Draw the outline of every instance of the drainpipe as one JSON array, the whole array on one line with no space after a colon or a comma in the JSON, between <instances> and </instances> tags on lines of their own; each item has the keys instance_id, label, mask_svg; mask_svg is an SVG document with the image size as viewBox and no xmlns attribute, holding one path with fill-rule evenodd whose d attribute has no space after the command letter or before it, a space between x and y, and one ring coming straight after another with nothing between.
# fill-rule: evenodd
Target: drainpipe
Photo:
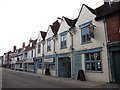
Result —
<instances>
[{"instance_id":1,"label":"drainpipe","mask_svg":"<svg viewBox=\"0 0 120 90\"><path fill-rule=\"evenodd\" d=\"M110 59L109 49L107 45L108 41L107 28L106 23L106 19L103 20L104 25L104 29L106 41L106 51L108 52L106 52L108 63L108 70L109 78L109 82L112 82L111 73L111 69L110 64L111 66Z\"/></svg>"},{"instance_id":2,"label":"drainpipe","mask_svg":"<svg viewBox=\"0 0 120 90\"><path fill-rule=\"evenodd\" d=\"M44 74L44 47L45 41L42 41L43 48L42 53L42 74Z\"/></svg>"},{"instance_id":3,"label":"drainpipe","mask_svg":"<svg viewBox=\"0 0 120 90\"><path fill-rule=\"evenodd\" d=\"M55 60L56 72L56 76L58 76L58 71L57 73L58 69L58 59L56 59L57 55L56 51L55 50L55 45L56 47L55 42L55 37L57 36L53 36L52 38L54 43L53 50L54 53L56 57L55 56Z\"/></svg>"},{"instance_id":4,"label":"drainpipe","mask_svg":"<svg viewBox=\"0 0 120 90\"><path fill-rule=\"evenodd\" d=\"M54 43L53 50L54 53L56 53L55 50L55 36L52 37Z\"/></svg>"},{"instance_id":5,"label":"drainpipe","mask_svg":"<svg viewBox=\"0 0 120 90\"><path fill-rule=\"evenodd\" d=\"M37 66L36 55L36 48L37 46L35 44L35 52L33 60L34 60L34 71L36 74L37 70Z\"/></svg>"},{"instance_id":6,"label":"drainpipe","mask_svg":"<svg viewBox=\"0 0 120 90\"><path fill-rule=\"evenodd\" d=\"M71 78L74 78L73 68L74 64L73 57L73 49L74 51L73 44L73 35L71 31L69 29L69 33L71 38L71 48L70 46L71 52Z\"/></svg>"}]
</instances>

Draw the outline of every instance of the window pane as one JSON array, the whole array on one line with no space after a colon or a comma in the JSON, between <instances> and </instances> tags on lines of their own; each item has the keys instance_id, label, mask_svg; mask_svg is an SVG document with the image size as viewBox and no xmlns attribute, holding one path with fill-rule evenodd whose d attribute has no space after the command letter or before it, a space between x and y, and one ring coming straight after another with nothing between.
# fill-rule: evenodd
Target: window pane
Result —
<instances>
[{"instance_id":1,"label":"window pane","mask_svg":"<svg viewBox=\"0 0 120 90\"><path fill-rule=\"evenodd\" d=\"M66 39L64 42L64 47L66 47Z\"/></svg>"},{"instance_id":2,"label":"window pane","mask_svg":"<svg viewBox=\"0 0 120 90\"><path fill-rule=\"evenodd\" d=\"M90 70L90 63L86 63L86 70Z\"/></svg>"},{"instance_id":3,"label":"window pane","mask_svg":"<svg viewBox=\"0 0 120 90\"><path fill-rule=\"evenodd\" d=\"M101 67L101 62L97 62L97 71L101 71L102 70Z\"/></svg>"},{"instance_id":4,"label":"window pane","mask_svg":"<svg viewBox=\"0 0 120 90\"><path fill-rule=\"evenodd\" d=\"M89 28L87 27L83 28L82 29L82 33L81 34L83 35L90 34Z\"/></svg>"},{"instance_id":5,"label":"window pane","mask_svg":"<svg viewBox=\"0 0 120 90\"><path fill-rule=\"evenodd\" d=\"M85 55L85 59L86 61L90 61L89 54L90 53L86 53Z\"/></svg>"},{"instance_id":6,"label":"window pane","mask_svg":"<svg viewBox=\"0 0 120 90\"><path fill-rule=\"evenodd\" d=\"M66 46L66 35L67 34L61 36L61 48L67 47Z\"/></svg>"},{"instance_id":7,"label":"window pane","mask_svg":"<svg viewBox=\"0 0 120 90\"><path fill-rule=\"evenodd\" d=\"M91 53L91 60L95 61L93 60L95 60L94 53Z\"/></svg>"},{"instance_id":8,"label":"window pane","mask_svg":"<svg viewBox=\"0 0 120 90\"><path fill-rule=\"evenodd\" d=\"M64 41L64 37L62 35L61 37L61 41Z\"/></svg>"},{"instance_id":9,"label":"window pane","mask_svg":"<svg viewBox=\"0 0 120 90\"><path fill-rule=\"evenodd\" d=\"M38 44L38 53L40 53L40 47L41 49L40 45L40 41Z\"/></svg>"},{"instance_id":10,"label":"window pane","mask_svg":"<svg viewBox=\"0 0 120 90\"><path fill-rule=\"evenodd\" d=\"M66 39L66 35L67 34L63 35L64 42Z\"/></svg>"},{"instance_id":11,"label":"window pane","mask_svg":"<svg viewBox=\"0 0 120 90\"><path fill-rule=\"evenodd\" d=\"M51 40L48 40L47 43L47 51L51 51Z\"/></svg>"},{"instance_id":12,"label":"window pane","mask_svg":"<svg viewBox=\"0 0 120 90\"><path fill-rule=\"evenodd\" d=\"M91 65L91 70L94 71L95 71L95 62L92 62Z\"/></svg>"},{"instance_id":13,"label":"window pane","mask_svg":"<svg viewBox=\"0 0 120 90\"><path fill-rule=\"evenodd\" d=\"M96 60L100 60L100 52L96 52L95 54Z\"/></svg>"},{"instance_id":14,"label":"window pane","mask_svg":"<svg viewBox=\"0 0 120 90\"><path fill-rule=\"evenodd\" d=\"M87 37L87 41L91 41L90 35L88 34L85 36Z\"/></svg>"},{"instance_id":15,"label":"window pane","mask_svg":"<svg viewBox=\"0 0 120 90\"><path fill-rule=\"evenodd\" d=\"M63 41L61 41L61 48L63 48Z\"/></svg>"},{"instance_id":16,"label":"window pane","mask_svg":"<svg viewBox=\"0 0 120 90\"><path fill-rule=\"evenodd\" d=\"M83 35L82 38L82 42L86 42L85 35Z\"/></svg>"}]
</instances>

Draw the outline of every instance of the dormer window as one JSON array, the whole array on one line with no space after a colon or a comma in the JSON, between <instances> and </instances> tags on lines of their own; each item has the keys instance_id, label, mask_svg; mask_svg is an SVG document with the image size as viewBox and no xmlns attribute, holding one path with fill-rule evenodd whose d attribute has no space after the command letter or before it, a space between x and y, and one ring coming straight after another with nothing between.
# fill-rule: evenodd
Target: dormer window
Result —
<instances>
[{"instance_id":1,"label":"dormer window","mask_svg":"<svg viewBox=\"0 0 120 90\"><path fill-rule=\"evenodd\" d=\"M51 38L47 39L47 51L51 51L51 39L49 39Z\"/></svg>"},{"instance_id":2,"label":"dormer window","mask_svg":"<svg viewBox=\"0 0 120 90\"><path fill-rule=\"evenodd\" d=\"M40 53L41 49L41 43L39 41L38 46L38 55Z\"/></svg>"},{"instance_id":3,"label":"dormer window","mask_svg":"<svg viewBox=\"0 0 120 90\"><path fill-rule=\"evenodd\" d=\"M67 48L67 35L68 31L63 31L65 32L60 33L60 48L63 49Z\"/></svg>"},{"instance_id":4,"label":"dormer window","mask_svg":"<svg viewBox=\"0 0 120 90\"><path fill-rule=\"evenodd\" d=\"M81 32L82 44L85 44L91 42L91 38L94 38L94 30L96 26L92 24L92 21L86 23L81 25L80 26Z\"/></svg>"}]
</instances>

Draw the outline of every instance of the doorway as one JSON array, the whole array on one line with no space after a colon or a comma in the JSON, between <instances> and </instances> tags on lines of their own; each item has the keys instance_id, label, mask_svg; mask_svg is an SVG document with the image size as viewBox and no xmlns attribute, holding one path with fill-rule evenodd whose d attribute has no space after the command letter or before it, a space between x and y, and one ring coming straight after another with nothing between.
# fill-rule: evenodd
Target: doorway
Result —
<instances>
[{"instance_id":1,"label":"doorway","mask_svg":"<svg viewBox=\"0 0 120 90\"><path fill-rule=\"evenodd\" d=\"M120 51L115 51L111 54L113 54L113 60L114 72L115 81L116 83L120 83Z\"/></svg>"},{"instance_id":2,"label":"doorway","mask_svg":"<svg viewBox=\"0 0 120 90\"><path fill-rule=\"evenodd\" d=\"M70 57L61 57L63 58L58 58L58 76L61 77L71 77L71 62Z\"/></svg>"}]
</instances>

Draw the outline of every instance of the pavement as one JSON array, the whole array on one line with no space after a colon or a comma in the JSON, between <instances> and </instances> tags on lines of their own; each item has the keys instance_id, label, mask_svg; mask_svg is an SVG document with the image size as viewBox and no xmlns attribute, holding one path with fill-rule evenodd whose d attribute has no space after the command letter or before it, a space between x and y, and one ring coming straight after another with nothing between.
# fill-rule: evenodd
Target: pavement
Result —
<instances>
[{"instance_id":1,"label":"pavement","mask_svg":"<svg viewBox=\"0 0 120 90\"><path fill-rule=\"evenodd\" d=\"M84 81L76 80L69 78L58 77L43 75L44 74L40 74L29 72L17 71L15 72L23 73L35 76L35 77L40 78L47 80L56 81L61 82L66 84L78 86L84 88L119 88L120 90L120 84L116 84L103 82L89 81L88 80Z\"/></svg>"}]
</instances>

